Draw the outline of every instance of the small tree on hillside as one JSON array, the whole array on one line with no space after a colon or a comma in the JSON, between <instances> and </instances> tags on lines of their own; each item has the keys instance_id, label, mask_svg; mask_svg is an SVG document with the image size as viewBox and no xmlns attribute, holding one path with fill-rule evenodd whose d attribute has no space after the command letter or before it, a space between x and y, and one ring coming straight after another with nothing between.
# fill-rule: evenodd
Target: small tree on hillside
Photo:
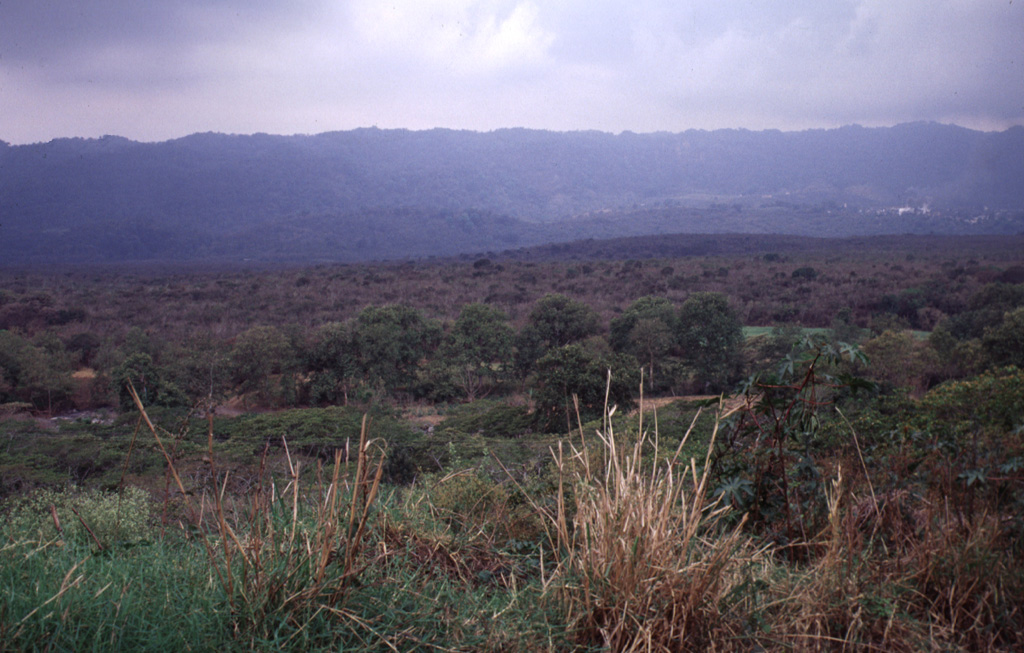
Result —
<instances>
[{"instance_id":1,"label":"small tree on hillside","mask_svg":"<svg viewBox=\"0 0 1024 653\"><path fill-rule=\"evenodd\" d=\"M648 296L637 300L621 315L612 320L610 327L610 344L616 351L629 353L647 364L649 388L654 389L656 375L655 370L661 360L670 354L675 344L674 332L676 328L677 318L676 308L667 298Z\"/></svg>"},{"instance_id":2,"label":"small tree on hillside","mask_svg":"<svg viewBox=\"0 0 1024 653\"><path fill-rule=\"evenodd\" d=\"M613 349L621 352L628 351L632 344L631 334L639 321L644 319L658 321L665 325L671 331L675 330L677 319L677 310L674 304L666 297L646 296L635 301L620 315L611 321L609 333L609 342Z\"/></svg>"},{"instance_id":3,"label":"small tree on hillside","mask_svg":"<svg viewBox=\"0 0 1024 653\"><path fill-rule=\"evenodd\" d=\"M455 383L464 393L467 399L472 400L488 391L506 371L502 368L511 361L514 332L505 314L496 308L484 304L474 303L465 306L442 344L441 354L444 364L450 369Z\"/></svg>"},{"instance_id":4,"label":"small tree on hillside","mask_svg":"<svg viewBox=\"0 0 1024 653\"><path fill-rule=\"evenodd\" d=\"M694 369L697 381L707 390L721 390L737 376L740 365L740 348L743 338L741 325L724 294L711 292L698 292L690 296L681 307L676 335L685 360Z\"/></svg>"},{"instance_id":5,"label":"small tree on hillside","mask_svg":"<svg viewBox=\"0 0 1024 653\"><path fill-rule=\"evenodd\" d=\"M632 356L621 354L604 354L580 343L576 343L551 350L537 362L536 387L534 395L537 414L543 428L551 432L574 427L577 419L573 396L577 398L579 405L579 417L584 422L599 417L603 412L609 370L612 375L608 401L622 409L630 409L633 404L633 397L639 385L639 364Z\"/></svg>"},{"instance_id":6,"label":"small tree on hillside","mask_svg":"<svg viewBox=\"0 0 1024 653\"><path fill-rule=\"evenodd\" d=\"M359 359L357 349L352 332L346 324L334 322L324 325L317 332L309 352L305 367L311 374L310 400L315 404L334 403L348 404L349 394L359 381Z\"/></svg>"},{"instance_id":7,"label":"small tree on hillside","mask_svg":"<svg viewBox=\"0 0 1024 653\"><path fill-rule=\"evenodd\" d=\"M863 345L863 352L872 361L870 376L875 380L894 387L922 391L927 388L930 379L938 368L939 361L935 351L928 342L918 340L908 331L886 331Z\"/></svg>"},{"instance_id":8,"label":"small tree on hillside","mask_svg":"<svg viewBox=\"0 0 1024 653\"><path fill-rule=\"evenodd\" d=\"M599 332L599 317L588 305L560 294L548 294L536 303L530 314L528 323L516 338L516 368L521 377L525 377L533 368L534 364L550 350L580 341Z\"/></svg>"},{"instance_id":9,"label":"small tree on hillside","mask_svg":"<svg viewBox=\"0 0 1024 653\"><path fill-rule=\"evenodd\" d=\"M230 359L234 379L242 392L254 392L261 403L270 403L274 402L272 375L283 374L286 370L292 353L288 341L278 329L272 326L255 326L244 332L237 337L230 354Z\"/></svg>"},{"instance_id":10,"label":"small tree on hillside","mask_svg":"<svg viewBox=\"0 0 1024 653\"><path fill-rule=\"evenodd\" d=\"M441 335L440 325L435 321L424 319L420 311L404 305L388 305L380 307L368 307L359 314L352 325L353 341L361 368L367 377L381 383L386 390L393 392L401 388L409 388L416 378L416 372L421 362L431 354L437 346Z\"/></svg>"},{"instance_id":11,"label":"small tree on hillside","mask_svg":"<svg viewBox=\"0 0 1024 653\"><path fill-rule=\"evenodd\" d=\"M231 386L231 372L229 361L229 351L225 343L208 332L198 332L189 336L185 342L168 345L164 358L167 362L164 368L165 376L174 382L192 400L220 401L225 397Z\"/></svg>"},{"instance_id":12,"label":"small tree on hillside","mask_svg":"<svg viewBox=\"0 0 1024 653\"><path fill-rule=\"evenodd\" d=\"M112 379L118 390L119 403L121 410L128 411L136 409L134 400L129 390L129 383L133 386L144 406L158 405L167 406L188 406L189 400L173 383L167 382L149 354L143 353L134 353L127 356L113 372Z\"/></svg>"},{"instance_id":13,"label":"small tree on hillside","mask_svg":"<svg viewBox=\"0 0 1024 653\"><path fill-rule=\"evenodd\" d=\"M70 362L61 342L50 332L43 333L32 342L13 332L0 330L0 386L9 388L7 397L33 403L37 408L49 411L67 402L71 391Z\"/></svg>"},{"instance_id":14,"label":"small tree on hillside","mask_svg":"<svg viewBox=\"0 0 1024 653\"><path fill-rule=\"evenodd\" d=\"M1024 369L1024 307L1006 313L999 324L985 331L982 342L985 351L991 364L996 366L1011 365Z\"/></svg>"}]
</instances>

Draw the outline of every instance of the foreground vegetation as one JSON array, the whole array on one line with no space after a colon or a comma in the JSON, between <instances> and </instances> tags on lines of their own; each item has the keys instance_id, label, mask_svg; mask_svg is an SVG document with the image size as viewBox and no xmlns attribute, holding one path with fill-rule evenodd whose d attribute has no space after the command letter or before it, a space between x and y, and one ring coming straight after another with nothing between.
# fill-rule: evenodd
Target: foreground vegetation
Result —
<instances>
[{"instance_id":1,"label":"foreground vegetation","mask_svg":"<svg viewBox=\"0 0 1024 653\"><path fill-rule=\"evenodd\" d=\"M123 476L143 451L162 457L163 486L148 494L123 481L116 490L40 490L9 503L0 556L0 639L15 649L202 649L511 650L748 650L752 648L809 650L1013 650L1023 645L1024 525L1024 373L1011 367L938 387L918 401L860 396L860 381L843 373L857 353L812 341L776 374L759 377L737 399L702 407L687 400L624 417L616 409L558 439L528 442L458 433L464 414L453 414L434 429L451 454L409 485L389 481L389 456L401 448L401 424L385 415L363 421L350 409L334 415L354 436L332 454L269 439L271 427L248 443L259 452L248 465L231 459L235 435L221 440L209 418L206 431L168 433L137 412L140 427L134 453L125 454Z\"/></svg>"},{"instance_id":2,"label":"foreground vegetation","mask_svg":"<svg viewBox=\"0 0 1024 653\"><path fill-rule=\"evenodd\" d=\"M11 282L1 313L25 323L0 331L2 523L0 530L0 648L16 650L280 650L1016 650L1024 646L1024 373L1021 365L1024 287L1013 278L1016 258L950 265L916 257L900 259L912 287L899 289L879 269L874 300L854 297L829 323L751 325L728 282L738 263L681 288L682 295L642 293L608 312L548 285L513 318L490 303L469 302L436 319L411 305L373 305L303 328L283 320L200 334L186 316L139 314L146 328L99 319L120 309L98 296L84 320L39 324L102 286L52 279L50 311L27 318L27 293ZM744 266L788 266L784 279L812 304L827 295L843 264L762 256ZM528 269L475 261L451 282L464 287ZM329 270L260 277L276 291L328 283ZM611 281L616 269L647 279L653 263L596 262L589 275ZM945 312L922 280L931 273L948 280ZM97 349L80 349L79 327L94 327ZM48 412L74 406L91 410L48 420ZM544 264L546 278L575 264ZM674 269L717 263L682 260ZM70 377L88 362L92 377Z\"/></svg>"}]
</instances>

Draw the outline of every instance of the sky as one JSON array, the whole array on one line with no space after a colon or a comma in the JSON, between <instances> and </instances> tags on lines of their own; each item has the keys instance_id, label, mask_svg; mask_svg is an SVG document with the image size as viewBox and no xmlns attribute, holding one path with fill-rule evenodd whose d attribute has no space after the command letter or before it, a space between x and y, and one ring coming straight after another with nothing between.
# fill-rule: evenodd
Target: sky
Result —
<instances>
[{"instance_id":1,"label":"sky","mask_svg":"<svg viewBox=\"0 0 1024 653\"><path fill-rule=\"evenodd\" d=\"M157 142L198 132L307 134L364 127L427 129L437 127L485 131L513 126L566 131L646 132L728 128L799 130L857 124L879 127L924 119L994 132L1024 123L1024 0L48 0L0 0L0 139L15 144L110 134Z\"/></svg>"}]
</instances>

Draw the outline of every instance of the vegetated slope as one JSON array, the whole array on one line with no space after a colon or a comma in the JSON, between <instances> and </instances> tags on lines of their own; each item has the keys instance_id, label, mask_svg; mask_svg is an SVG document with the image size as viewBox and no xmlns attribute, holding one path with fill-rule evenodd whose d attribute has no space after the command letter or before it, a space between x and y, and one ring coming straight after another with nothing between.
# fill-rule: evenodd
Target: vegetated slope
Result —
<instances>
[{"instance_id":1,"label":"vegetated slope","mask_svg":"<svg viewBox=\"0 0 1024 653\"><path fill-rule=\"evenodd\" d=\"M502 252L498 259L528 262L563 261L664 260L698 257L725 257L775 255L832 257L840 255L863 257L869 259L888 255L913 257L928 254L953 258L965 255L987 258L1015 251L1024 251L1024 235L975 235L964 237L929 234L910 234L835 238L794 235L721 233L717 234L666 234L603 239L590 239L561 243L552 243Z\"/></svg>"},{"instance_id":2,"label":"vegetated slope","mask_svg":"<svg viewBox=\"0 0 1024 653\"><path fill-rule=\"evenodd\" d=\"M878 129L856 127L791 133L732 130L648 134L560 133L514 129L483 133L445 130L415 131L366 129L304 136L198 134L164 143L140 143L121 138L67 139L25 146L0 145L0 254L7 262L238 259L242 258L358 260L445 255L584 238L683 232L737 232L836 235L913 232L984 233L1019 231L1024 199L1024 127L991 134L937 124L918 123ZM932 207L913 224L876 211L884 207Z\"/></svg>"}]
</instances>

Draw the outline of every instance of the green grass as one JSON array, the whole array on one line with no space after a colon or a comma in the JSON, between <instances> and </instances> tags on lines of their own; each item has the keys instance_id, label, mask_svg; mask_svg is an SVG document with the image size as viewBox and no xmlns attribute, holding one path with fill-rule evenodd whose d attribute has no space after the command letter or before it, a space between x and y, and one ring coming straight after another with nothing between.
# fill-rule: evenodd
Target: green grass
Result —
<instances>
[{"instance_id":1,"label":"green grass","mask_svg":"<svg viewBox=\"0 0 1024 653\"><path fill-rule=\"evenodd\" d=\"M161 651L194 649L199 644L216 648L230 644L230 614L217 592L203 551L194 545L170 537L130 548L113 549L99 556L88 542L53 540L47 543L29 539L10 542L11 532L5 532L5 544L0 551L0 585L4 594L0 606L0 639L14 650L118 650Z\"/></svg>"},{"instance_id":2,"label":"green grass","mask_svg":"<svg viewBox=\"0 0 1024 653\"><path fill-rule=\"evenodd\" d=\"M749 339L761 336L770 336L776 327L768 326L743 326L742 330L744 338ZM803 335L828 335L832 329L821 327L801 327L800 329ZM919 340L927 340L931 333L930 331L913 330L909 332Z\"/></svg>"},{"instance_id":3,"label":"green grass","mask_svg":"<svg viewBox=\"0 0 1024 653\"><path fill-rule=\"evenodd\" d=\"M744 338L748 339L760 336L769 336L778 327L768 326L743 326L742 330ZM805 335L827 335L831 330L827 328L814 327L816 328L801 328L801 332Z\"/></svg>"},{"instance_id":4,"label":"green grass","mask_svg":"<svg viewBox=\"0 0 1024 653\"><path fill-rule=\"evenodd\" d=\"M171 528L162 536L125 545L111 545L101 550L88 538L58 536L41 541L38 525L48 528L49 515L39 509L36 525L22 517L5 524L0 552L0 640L3 650L134 651L235 650L505 650L518 648L524 642L558 642L566 633L554 609L542 608L542 590L534 554L503 551L474 532L455 533L444 521L436 521L422 491L406 491L404 500L387 488L372 520L357 579L339 600L321 592L313 602L294 601L294 595L313 580L294 582L310 572L299 546L283 557L267 551L262 566L244 565L237 553L227 565L217 531L209 533L210 551L197 536ZM286 511L275 515L278 526L313 536L324 526L312 495L301 498L294 522ZM258 530L238 520L234 525L241 540L250 542ZM227 589L222 574L234 577L234 590Z\"/></svg>"}]
</instances>

